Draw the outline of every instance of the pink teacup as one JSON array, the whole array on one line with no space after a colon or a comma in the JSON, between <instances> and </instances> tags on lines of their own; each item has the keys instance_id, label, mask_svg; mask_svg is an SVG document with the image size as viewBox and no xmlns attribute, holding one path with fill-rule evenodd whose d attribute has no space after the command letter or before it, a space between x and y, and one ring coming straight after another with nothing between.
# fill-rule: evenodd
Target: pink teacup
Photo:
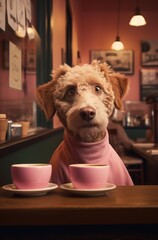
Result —
<instances>
[{"instance_id":1,"label":"pink teacup","mask_svg":"<svg viewBox=\"0 0 158 240\"><path fill-rule=\"evenodd\" d=\"M105 188L105 186L107 182L108 177L109 167L108 165L90 164L71 164L73 165L69 165L69 169L70 177L72 184L76 189L100 189Z\"/></svg>"},{"instance_id":2,"label":"pink teacup","mask_svg":"<svg viewBox=\"0 0 158 240\"><path fill-rule=\"evenodd\" d=\"M11 173L13 182L15 186L19 189L38 189L47 187L49 183L51 176L52 170L52 166L49 164L41 163L37 163L39 164L15 164L11 166Z\"/></svg>"}]
</instances>

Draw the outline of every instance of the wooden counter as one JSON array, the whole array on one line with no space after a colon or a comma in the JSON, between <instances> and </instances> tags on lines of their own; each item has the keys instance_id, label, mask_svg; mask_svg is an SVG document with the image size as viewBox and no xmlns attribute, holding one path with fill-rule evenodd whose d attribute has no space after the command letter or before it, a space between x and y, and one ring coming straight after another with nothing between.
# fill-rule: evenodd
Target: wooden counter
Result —
<instances>
[{"instance_id":1,"label":"wooden counter","mask_svg":"<svg viewBox=\"0 0 158 240\"><path fill-rule=\"evenodd\" d=\"M133 146L133 150L134 150L136 154L143 158L144 162L144 175L145 181L144 179L145 184L156 185L158 184L158 155L153 155L148 152L148 150L153 149L158 149L158 147L156 146L149 148Z\"/></svg>"},{"instance_id":2,"label":"wooden counter","mask_svg":"<svg viewBox=\"0 0 158 240\"><path fill-rule=\"evenodd\" d=\"M47 229L45 233L48 233L48 226L49 228L49 234L52 229L51 234L66 234L62 228L66 229L68 237L63 239L71 239L70 234L73 230L80 226L80 233L82 237L77 239L92 239L90 238L83 238L81 231L82 228L83 234L93 232L94 236L98 237L100 233L105 238L95 238L98 239L106 239L104 235L109 236L115 235L113 239L119 236L119 239L128 239L126 238L121 238L122 234L124 235L132 234L134 237L129 239L136 239L141 232L145 237L148 230L148 234L154 238L149 238L150 239L158 239L153 236L158 237L158 232L157 228L158 224L158 186L135 186L129 187L117 187L114 189L101 196L91 197L85 197L77 196L66 193L59 189L57 189L47 195L35 197L25 197L15 195L0 188L0 229L4 235L6 236L6 229L12 229L11 234L14 228L14 234L15 234L15 229L21 229L26 230L28 226L32 229L31 236L36 230L39 238L39 228L42 229ZM16 234L19 234L19 230L17 230ZM138 238L141 239L148 239L148 238ZM57 233L55 229L58 229Z\"/></svg>"},{"instance_id":3,"label":"wooden counter","mask_svg":"<svg viewBox=\"0 0 158 240\"><path fill-rule=\"evenodd\" d=\"M16 226L25 225L60 225L64 224L68 225L81 224L158 224L158 186L134 186L130 187L126 186L120 186L112 190L101 196L91 197L84 197L71 195L59 189L57 189L46 195L35 197L24 197L13 194L2 189L0 191L0 225ZM42 218L38 216L43 216Z\"/></svg>"},{"instance_id":4,"label":"wooden counter","mask_svg":"<svg viewBox=\"0 0 158 240\"><path fill-rule=\"evenodd\" d=\"M158 162L158 154L154 155L153 153L153 155L148 152L150 149L158 149L158 147L147 148L141 147L133 146L134 151L145 159L148 160L157 160Z\"/></svg>"},{"instance_id":5,"label":"wooden counter","mask_svg":"<svg viewBox=\"0 0 158 240\"><path fill-rule=\"evenodd\" d=\"M58 133L63 132L63 127L55 129L50 129L38 128L31 132L26 136L16 137L9 140L4 141L0 141L0 157L4 155L7 155L8 153L15 152L18 150L16 149L21 149L28 146L45 139L53 135L54 134Z\"/></svg>"}]
</instances>

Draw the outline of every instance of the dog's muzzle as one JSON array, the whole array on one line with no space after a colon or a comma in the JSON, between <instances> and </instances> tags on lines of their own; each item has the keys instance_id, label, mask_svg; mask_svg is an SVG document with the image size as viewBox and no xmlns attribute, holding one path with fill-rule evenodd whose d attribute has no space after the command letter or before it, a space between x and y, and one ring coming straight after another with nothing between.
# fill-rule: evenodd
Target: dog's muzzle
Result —
<instances>
[{"instance_id":1,"label":"dog's muzzle","mask_svg":"<svg viewBox=\"0 0 158 240\"><path fill-rule=\"evenodd\" d=\"M85 120L89 122L90 121L95 117L96 113L95 109L91 107L85 107L81 108L79 112L80 116L83 120Z\"/></svg>"}]
</instances>

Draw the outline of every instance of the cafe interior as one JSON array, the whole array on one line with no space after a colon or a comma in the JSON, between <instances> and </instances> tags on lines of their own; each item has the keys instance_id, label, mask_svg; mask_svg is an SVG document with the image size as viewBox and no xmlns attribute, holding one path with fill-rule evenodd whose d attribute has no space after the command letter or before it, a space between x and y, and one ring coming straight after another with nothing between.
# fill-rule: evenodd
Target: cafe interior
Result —
<instances>
[{"instance_id":1,"label":"cafe interior","mask_svg":"<svg viewBox=\"0 0 158 240\"><path fill-rule=\"evenodd\" d=\"M157 28L158 4L155 0L40 0L0 0L0 114L0 239L75 239L127 239L138 239L142 240L158 238L157 226L158 222L158 106L158 32ZM128 92L123 98L123 109L114 111L113 118L114 123L121 126L127 138L131 140L131 149L122 151L118 147L117 136L119 132L116 127L108 127L109 142L120 157L133 181L134 186L117 186L101 195L87 196L83 190L81 196L75 191L64 191L59 187L38 196L29 195L24 192L9 188L12 182L11 169L12 164L48 163L53 153L63 140L64 128L56 114L50 121L46 119L45 114L37 104L36 93L37 87L52 80L52 70L58 68L59 65L67 64L72 67L77 65L90 64L94 59L109 64L114 71L119 72L127 77L129 82ZM4 135L3 131L4 121L8 124Z\"/></svg>"}]
</instances>

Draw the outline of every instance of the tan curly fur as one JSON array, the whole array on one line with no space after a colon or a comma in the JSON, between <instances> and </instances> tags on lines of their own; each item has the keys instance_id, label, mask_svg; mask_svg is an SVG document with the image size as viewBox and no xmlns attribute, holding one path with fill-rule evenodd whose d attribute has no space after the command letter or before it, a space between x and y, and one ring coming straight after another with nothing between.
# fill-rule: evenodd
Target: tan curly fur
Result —
<instances>
[{"instance_id":1,"label":"tan curly fur","mask_svg":"<svg viewBox=\"0 0 158 240\"><path fill-rule=\"evenodd\" d=\"M81 66L77 66L71 67L67 65L62 65L57 69L52 72L52 81L42 85L37 88L37 100L43 111L45 112L47 119L51 119L56 112L65 129L77 139L84 142L93 142L100 141L105 135L105 130L108 124L108 119L115 107L118 109L122 109L122 99L128 88L128 79L124 75L115 72L105 63L100 63L97 61L93 61L92 64L85 64Z\"/></svg>"}]
</instances>

